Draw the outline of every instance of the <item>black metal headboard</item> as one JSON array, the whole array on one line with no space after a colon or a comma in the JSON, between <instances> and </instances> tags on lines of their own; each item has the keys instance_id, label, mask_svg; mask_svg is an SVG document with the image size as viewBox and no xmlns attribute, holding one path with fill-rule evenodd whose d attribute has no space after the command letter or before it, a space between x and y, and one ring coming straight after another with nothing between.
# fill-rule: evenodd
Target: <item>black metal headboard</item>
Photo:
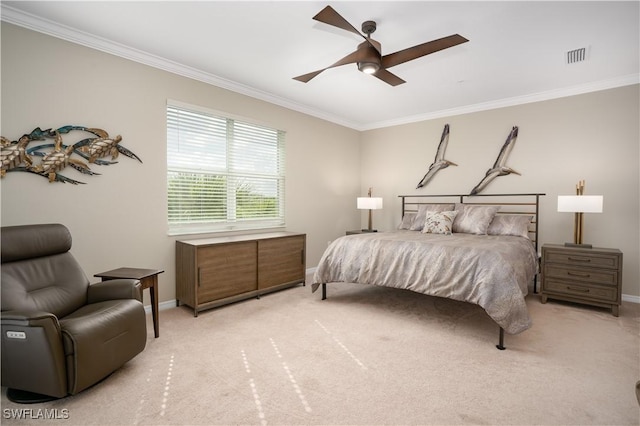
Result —
<instances>
[{"instance_id":1,"label":"black metal headboard","mask_svg":"<svg viewBox=\"0 0 640 426\"><path fill-rule=\"evenodd\" d=\"M417 212L420 205L458 203L473 205L488 205L501 207L497 214L524 214L533 216L529 229L529 236L538 252L539 218L539 205L540 197L547 194L541 193L528 193L526 194L489 194L463 195L459 194L439 195L399 195L402 201L402 218L406 213L413 212Z\"/></svg>"}]
</instances>

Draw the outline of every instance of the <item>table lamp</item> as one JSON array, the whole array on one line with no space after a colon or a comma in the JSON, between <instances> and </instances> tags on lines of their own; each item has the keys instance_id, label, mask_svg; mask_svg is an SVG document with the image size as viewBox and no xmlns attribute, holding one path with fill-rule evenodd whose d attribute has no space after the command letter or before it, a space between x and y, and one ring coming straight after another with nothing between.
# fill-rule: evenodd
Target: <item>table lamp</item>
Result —
<instances>
[{"instance_id":1,"label":"table lamp","mask_svg":"<svg viewBox=\"0 0 640 426\"><path fill-rule=\"evenodd\" d=\"M585 180L581 180L576 186L576 195L558 196L558 203L557 212L571 212L575 214L574 221L574 243L565 243L565 246L571 247L592 248L592 245L583 243L583 236L584 222L583 213L602 213L603 209L603 196L599 195L584 195Z\"/></svg>"},{"instance_id":2,"label":"table lamp","mask_svg":"<svg viewBox=\"0 0 640 426\"><path fill-rule=\"evenodd\" d=\"M377 232L377 230L373 229L372 222L372 210L382 209L383 205L383 199L379 197L372 197L372 188L369 188L368 195L367 197L357 197L357 208L364 210L369 210L368 215L368 229L362 229L362 232Z\"/></svg>"}]
</instances>

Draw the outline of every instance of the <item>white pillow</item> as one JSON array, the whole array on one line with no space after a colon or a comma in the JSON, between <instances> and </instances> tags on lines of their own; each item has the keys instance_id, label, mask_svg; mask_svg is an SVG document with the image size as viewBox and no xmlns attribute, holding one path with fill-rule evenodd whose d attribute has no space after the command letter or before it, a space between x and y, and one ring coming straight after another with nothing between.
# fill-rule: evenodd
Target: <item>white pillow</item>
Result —
<instances>
[{"instance_id":1,"label":"white pillow","mask_svg":"<svg viewBox=\"0 0 640 426\"><path fill-rule=\"evenodd\" d=\"M403 230L409 230L416 216L416 213L407 213L403 216L402 221L398 227L398 229Z\"/></svg>"},{"instance_id":2,"label":"white pillow","mask_svg":"<svg viewBox=\"0 0 640 426\"><path fill-rule=\"evenodd\" d=\"M534 216L527 215L505 214L497 214L493 219L487 230L487 235L506 235L521 236L529 239L529 226Z\"/></svg>"},{"instance_id":3,"label":"white pillow","mask_svg":"<svg viewBox=\"0 0 640 426\"><path fill-rule=\"evenodd\" d=\"M489 226L494 217L499 209L499 206L469 205L457 203L455 208L458 213L453 224L453 232L460 233L465 233L486 235Z\"/></svg>"},{"instance_id":4,"label":"white pillow","mask_svg":"<svg viewBox=\"0 0 640 426\"><path fill-rule=\"evenodd\" d=\"M427 211L425 215L425 223L421 233L428 233L450 235L452 232L454 220L458 212L452 211L439 212Z\"/></svg>"}]
</instances>

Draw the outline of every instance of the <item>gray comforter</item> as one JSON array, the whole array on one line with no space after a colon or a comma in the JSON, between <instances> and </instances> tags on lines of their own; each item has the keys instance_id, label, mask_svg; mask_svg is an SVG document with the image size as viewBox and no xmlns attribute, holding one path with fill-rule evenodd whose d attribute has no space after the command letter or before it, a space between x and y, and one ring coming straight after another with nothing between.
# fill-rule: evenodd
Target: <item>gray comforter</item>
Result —
<instances>
[{"instance_id":1,"label":"gray comforter","mask_svg":"<svg viewBox=\"0 0 640 426\"><path fill-rule=\"evenodd\" d=\"M406 289L425 294L469 302L481 306L494 321L508 333L516 334L530 328L531 322L524 298L528 290L528 283L532 281L537 269L537 256L531 241L521 237L476 235L457 233L451 235L425 234L415 231L393 231L395 232L351 235L338 238L325 251L314 274L312 288L314 293L321 283L339 282L358 283Z\"/></svg>"}]
</instances>

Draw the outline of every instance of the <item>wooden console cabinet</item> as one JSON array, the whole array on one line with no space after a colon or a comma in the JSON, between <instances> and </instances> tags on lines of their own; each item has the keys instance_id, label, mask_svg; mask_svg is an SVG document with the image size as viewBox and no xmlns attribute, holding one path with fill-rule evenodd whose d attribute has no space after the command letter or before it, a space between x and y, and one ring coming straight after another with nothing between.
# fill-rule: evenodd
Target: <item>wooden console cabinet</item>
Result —
<instances>
[{"instance_id":1,"label":"wooden console cabinet","mask_svg":"<svg viewBox=\"0 0 640 426\"><path fill-rule=\"evenodd\" d=\"M176 241L176 297L178 305L182 303L194 309L194 317L200 311L278 290L305 282L306 264L306 234L287 232L271 233L186 240Z\"/></svg>"},{"instance_id":2,"label":"wooden console cabinet","mask_svg":"<svg viewBox=\"0 0 640 426\"><path fill-rule=\"evenodd\" d=\"M542 250L541 273L542 271L541 299L542 303L546 303L548 298L557 299L609 308L614 316L618 316L621 302L622 267L622 252L616 249L568 247L562 245L544 244Z\"/></svg>"}]
</instances>

